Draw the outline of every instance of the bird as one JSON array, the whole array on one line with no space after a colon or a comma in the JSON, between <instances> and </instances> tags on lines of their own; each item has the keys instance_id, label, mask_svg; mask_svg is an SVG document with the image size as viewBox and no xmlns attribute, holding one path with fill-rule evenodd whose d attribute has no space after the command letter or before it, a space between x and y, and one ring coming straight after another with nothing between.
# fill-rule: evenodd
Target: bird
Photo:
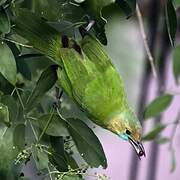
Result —
<instances>
[{"instance_id":1,"label":"bird","mask_svg":"<svg viewBox=\"0 0 180 180\"><path fill-rule=\"evenodd\" d=\"M128 102L123 81L121 77L104 48L98 39L86 31L86 28L82 28L80 32L83 37L77 42L73 39L65 35L62 35L42 20L38 18L31 13L27 14L26 10L22 10L19 15L16 21L15 30L18 33L24 38L28 40L30 45L41 53L48 57L57 64L60 66L57 71L58 79L58 83L66 94L74 101L87 116L91 120L96 124L103 128L108 130L115 134L132 145L139 158L145 155L145 151L141 141L142 133L142 128L140 122L132 109L129 105Z\"/></svg>"}]
</instances>

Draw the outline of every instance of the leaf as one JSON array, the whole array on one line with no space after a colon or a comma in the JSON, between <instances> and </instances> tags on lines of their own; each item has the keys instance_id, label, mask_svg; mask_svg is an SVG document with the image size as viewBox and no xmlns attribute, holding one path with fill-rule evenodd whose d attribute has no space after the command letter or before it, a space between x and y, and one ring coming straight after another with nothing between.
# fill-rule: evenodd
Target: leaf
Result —
<instances>
[{"instance_id":1,"label":"leaf","mask_svg":"<svg viewBox=\"0 0 180 180\"><path fill-rule=\"evenodd\" d=\"M0 6L4 4L7 0L0 0Z\"/></svg>"},{"instance_id":2,"label":"leaf","mask_svg":"<svg viewBox=\"0 0 180 180\"><path fill-rule=\"evenodd\" d=\"M158 115L166 109L170 104L172 102L173 96L168 94L163 95L158 97L149 104L146 108L144 113L144 117L147 118L153 117Z\"/></svg>"},{"instance_id":3,"label":"leaf","mask_svg":"<svg viewBox=\"0 0 180 180\"><path fill-rule=\"evenodd\" d=\"M173 54L173 70L175 79L177 84L178 84L178 82L180 74L180 46L179 46L175 48Z\"/></svg>"},{"instance_id":4,"label":"leaf","mask_svg":"<svg viewBox=\"0 0 180 180\"><path fill-rule=\"evenodd\" d=\"M32 0L33 2L33 11L40 16L42 16L46 19L50 21L58 21L61 17L61 12L58 10L60 9L59 6L60 2L59 4L58 0Z\"/></svg>"},{"instance_id":5,"label":"leaf","mask_svg":"<svg viewBox=\"0 0 180 180\"><path fill-rule=\"evenodd\" d=\"M174 0L175 7L179 7L180 5L180 0Z\"/></svg>"},{"instance_id":6,"label":"leaf","mask_svg":"<svg viewBox=\"0 0 180 180\"><path fill-rule=\"evenodd\" d=\"M44 149L41 149L35 146L33 146L32 153L33 158L35 162L37 169L40 170L40 171L48 168L49 159L47 153L42 150Z\"/></svg>"},{"instance_id":7,"label":"leaf","mask_svg":"<svg viewBox=\"0 0 180 180\"><path fill-rule=\"evenodd\" d=\"M122 9L127 16L128 17L133 16L131 15L135 12L136 6L136 0L116 0L116 2L121 9Z\"/></svg>"},{"instance_id":8,"label":"leaf","mask_svg":"<svg viewBox=\"0 0 180 180\"><path fill-rule=\"evenodd\" d=\"M90 14L91 19L95 20L96 24L95 23L94 28L96 35L96 36L100 41L102 44L107 45L107 38L105 32L105 24L108 22L104 18L102 14L102 9L107 6L114 2L114 0L87 0L82 3L81 2L81 6L85 11L89 16Z\"/></svg>"},{"instance_id":9,"label":"leaf","mask_svg":"<svg viewBox=\"0 0 180 180\"><path fill-rule=\"evenodd\" d=\"M175 171L176 167L176 161L175 150L173 149L171 149L171 167L170 171L171 173Z\"/></svg>"},{"instance_id":10,"label":"leaf","mask_svg":"<svg viewBox=\"0 0 180 180\"><path fill-rule=\"evenodd\" d=\"M13 142L14 146L18 148L19 151L23 150L25 146L25 125L23 124L18 124L15 128L13 134Z\"/></svg>"},{"instance_id":11,"label":"leaf","mask_svg":"<svg viewBox=\"0 0 180 180\"><path fill-rule=\"evenodd\" d=\"M1 96L0 102L7 106L9 111L9 118L11 122L15 121L17 117L18 111L17 103L16 102L12 96L8 95L3 95L5 96Z\"/></svg>"},{"instance_id":12,"label":"leaf","mask_svg":"<svg viewBox=\"0 0 180 180\"><path fill-rule=\"evenodd\" d=\"M12 90L13 92L14 87L10 82L9 84L9 80L8 82L6 78L5 80L5 78L0 72L0 91L2 91L4 95L5 94L11 94Z\"/></svg>"},{"instance_id":13,"label":"leaf","mask_svg":"<svg viewBox=\"0 0 180 180\"><path fill-rule=\"evenodd\" d=\"M149 141L154 139L167 127L165 125L159 124L157 125L156 126L156 127L142 138L143 141Z\"/></svg>"},{"instance_id":14,"label":"leaf","mask_svg":"<svg viewBox=\"0 0 180 180\"><path fill-rule=\"evenodd\" d=\"M73 169L77 169L78 167L78 165L75 160L71 155L66 152L65 151L65 156L67 164Z\"/></svg>"},{"instance_id":15,"label":"leaf","mask_svg":"<svg viewBox=\"0 0 180 180\"><path fill-rule=\"evenodd\" d=\"M66 123L59 118L59 116L54 114L52 118L51 122L48 127L45 133L52 136L68 136L69 134L66 128ZM45 114L47 115L42 115L38 120L39 125L40 129L44 129L51 115L52 114Z\"/></svg>"},{"instance_id":16,"label":"leaf","mask_svg":"<svg viewBox=\"0 0 180 180\"><path fill-rule=\"evenodd\" d=\"M69 171L68 170L68 166L66 162L66 159L64 149L64 142L63 137L55 137L51 136L50 139L51 144L52 148L52 155L48 156L50 157L50 161L54 166L55 164L56 169L60 171L61 172Z\"/></svg>"},{"instance_id":17,"label":"leaf","mask_svg":"<svg viewBox=\"0 0 180 180\"><path fill-rule=\"evenodd\" d=\"M0 60L0 72L11 84L15 85L16 81L16 74L17 72L15 60L13 55L9 47L4 42L0 42L0 53L1 51Z\"/></svg>"},{"instance_id":18,"label":"leaf","mask_svg":"<svg viewBox=\"0 0 180 180\"><path fill-rule=\"evenodd\" d=\"M79 175L73 174L66 174L68 175L63 176L63 180L82 180L82 179Z\"/></svg>"},{"instance_id":19,"label":"leaf","mask_svg":"<svg viewBox=\"0 0 180 180\"><path fill-rule=\"evenodd\" d=\"M177 24L177 19L176 12L174 7L173 2L172 0L167 0L166 9L165 7L166 20L167 28L170 41L172 46L174 46L175 36L176 36Z\"/></svg>"},{"instance_id":20,"label":"leaf","mask_svg":"<svg viewBox=\"0 0 180 180\"><path fill-rule=\"evenodd\" d=\"M13 180L17 179L16 174L18 171L16 167L15 169L13 165L14 160L17 156L18 153L16 147L14 150L13 145L13 128L11 128L11 127L7 129L7 127L4 128L3 129L1 125L0 132L0 138L1 136L0 143L0 155L1 153L0 160L0 174L1 180ZM6 132L6 133L3 132L7 131ZM16 173L15 171L16 168Z\"/></svg>"},{"instance_id":21,"label":"leaf","mask_svg":"<svg viewBox=\"0 0 180 180\"><path fill-rule=\"evenodd\" d=\"M14 31L19 35L28 40L29 44L35 48L46 56L50 58L52 59L50 60L56 61L57 59L57 55L59 52L58 50L61 46L61 37L59 33L53 28L50 26L44 21L39 17L27 10L23 9L18 9L17 14L17 18L15 21Z\"/></svg>"},{"instance_id":22,"label":"leaf","mask_svg":"<svg viewBox=\"0 0 180 180\"><path fill-rule=\"evenodd\" d=\"M68 21L63 21L59 22L48 22L49 25L59 32L60 32L61 35L65 35L69 37L72 37L73 38L78 36L79 32L79 31L78 27L83 26L81 25L85 24L85 22L79 23L77 23L79 24L75 26L74 24Z\"/></svg>"},{"instance_id":23,"label":"leaf","mask_svg":"<svg viewBox=\"0 0 180 180\"><path fill-rule=\"evenodd\" d=\"M0 32L5 33L9 33L10 31L10 20L8 14L7 14L5 9L2 7L0 7Z\"/></svg>"},{"instance_id":24,"label":"leaf","mask_svg":"<svg viewBox=\"0 0 180 180\"><path fill-rule=\"evenodd\" d=\"M158 144L165 144L169 142L171 140L168 138L164 137L160 137L156 140Z\"/></svg>"},{"instance_id":25,"label":"leaf","mask_svg":"<svg viewBox=\"0 0 180 180\"><path fill-rule=\"evenodd\" d=\"M19 57L17 57L16 60L17 67L17 71L21 73L25 79L26 78L27 80L31 80L31 75L32 77L31 72L31 71L29 67L25 58L22 58L23 56ZM32 55L31 53L30 55Z\"/></svg>"},{"instance_id":26,"label":"leaf","mask_svg":"<svg viewBox=\"0 0 180 180\"><path fill-rule=\"evenodd\" d=\"M90 166L95 167L99 167L101 164L105 169L107 166L107 161L104 153L103 148L100 142L92 130L84 123L80 120L78 119L74 119L70 118L72 119L66 119L66 120L68 124L68 129L76 145L79 152L83 158Z\"/></svg>"},{"instance_id":27,"label":"leaf","mask_svg":"<svg viewBox=\"0 0 180 180\"><path fill-rule=\"evenodd\" d=\"M56 82L57 78L57 74L56 72L57 66L55 65L53 65L47 68L47 69L43 71L39 79L36 84L36 85L28 99L25 107L28 112L32 110L40 101L42 97L43 97L45 93L51 89Z\"/></svg>"},{"instance_id":28,"label":"leaf","mask_svg":"<svg viewBox=\"0 0 180 180\"><path fill-rule=\"evenodd\" d=\"M0 122L9 123L9 114L8 107L1 103L0 104Z\"/></svg>"}]
</instances>

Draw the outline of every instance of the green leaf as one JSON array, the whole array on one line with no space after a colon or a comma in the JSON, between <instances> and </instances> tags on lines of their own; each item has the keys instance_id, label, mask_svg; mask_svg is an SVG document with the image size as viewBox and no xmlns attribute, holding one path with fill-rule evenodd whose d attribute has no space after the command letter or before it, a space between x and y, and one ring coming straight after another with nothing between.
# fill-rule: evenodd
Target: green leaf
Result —
<instances>
[{"instance_id":1,"label":"green leaf","mask_svg":"<svg viewBox=\"0 0 180 180\"><path fill-rule=\"evenodd\" d=\"M28 99L25 107L28 112L32 110L40 101L42 97L43 97L45 93L51 89L56 82L57 78L57 74L56 72L57 66L53 65L47 68L47 69L43 71L39 79L36 84L36 85Z\"/></svg>"},{"instance_id":2,"label":"green leaf","mask_svg":"<svg viewBox=\"0 0 180 180\"><path fill-rule=\"evenodd\" d=\"M52 136L68 136L69 134L66 128L66 123L59 118L59 116L54 114L52 118L51 122L48 127L45 133ZM47 115L42 115L38 120L39 125L40 129L42 129L43 130L46 126L47 122L49 119L51 115L52 114L45 114Z\"/></svg>"},{"instance_id":3,"label":"green leaf","mask_svg":"<svg viewBox=\"0 0 180 180\"><path fill-rule=\"evenodd\" d=\"M34 7L33 11L40 16L42 16L48 20L51 21L58 21L60 19L61 13L59 10L60 9L59 6L60 2L59 4L58 0L32 0L33 2L33 7Z\"/></svg>"},{"instance_id":4,"label":"green leaf","mask_svg":"<svg viewBox=\"0 0 180 180\"><path fill-rule=\"evenodd\" d=\"M166 109L170 104L172 102L173 96L168 94L167 94L160 96L151 102L146 108L144 113L144 117L147 118L153 117L158 115Z\"/></svg>"},{"instance_id":5,"label":"green leaf","mask_svg":"<svg viewBox=\"0 0 180 180\"><path fill-rule=\"evenodd\" d=\"M0 104L0 122L9 123L9 114L8 107L1 103Z\"/></svg>"},{"instance_id":6,"label":"green leaf","mask_svg":"<svg viewBox=\"0 0 180 180\"><path fill-rule=\"evenodd\" d=\"M78 165L75 160L71 155L66 152L65 151L65 156L67 164L73 169L77 169L78 167Z\"/></svg>"},{"instance_id":7,"label":"green leaf","mask_svg":"<svg viewBox=\"0 0 180 180\"><path fill-rule=\"evenodd\" d=\"M0 6L4 4L7 0L0 0Z\"/></svg>"},{"instance_id":8,"label":"green leaf","mask_svg":"<svg viewBox=\"0 0 180 180\"><path fill-rule=\"evenodd\" d=\"M167 2L165 10L166 17L166 21L168 32L169 38L172 46L174 46L175 36L176 36L177 24L177 19L176 12L174 7L173 2L172 0L167 0Z\"/></svg>"},{"instance_id":9,"label":"green leaf","mask_svg":"<svg viewBox=\"0 0 180 180\"><path fill-rule=\"evenodd\" d=\"M51 136L50 139L52 150L52 155L49 156L50 160L50 161L56 168L58 170L61 172L68 171L68 166L66 160L64 148L64 142L63 137L55 137Z\"/></svg>"},{"instance_id":10,"label":"green leaf","mask_svg":"<svg viewBox=\"0 0 180 180\"><path fill-rule=\"evenodd\" d=\"M23 75L23 77L27 79L27 80L31 80L31 75L32 77L31 72L31 71L29 67L26 59L24 59L28 56L26 55L19 57L16 58L17 70L19 72ZM32 55L31 53L30 55Z\"/></svg>"},{"instance_id":11,"label":"green leaf","mask_svg":"<svg viewBox=\"0 0 180 180\"><path fill-rule=\"evenodd\" d=\"M0 60L0 72L11 84L15 85L16 81L16 72L17 74L16 63L14 57L9 47L4 42L0 42L0 53L1 51Z\"/></svg>"},{"instance_id":12,"label":"green leaf","mask_svg":"<svg viewBox=\"0 0 180 180\"><path fill-rule=\"evenodd\" d=\"M14 122L16 120L18 112L18 109L17 104L13 97L9 95L3 95L5 96L1 96L0 101L0 102L8 107L9 113L9 118L11 122Z\"/></svg>"},{"instance_id":13,"label":"green leaf","mask_svg":"<svg viewBox=\"0 0 180 180\"><path fill-rule=\"evenodd\" d=\"M74 174L70 175L72 174L68 174L64 176L63 179L64 180L82 180L82 178L78 175Z\"/></svg>"},{"instance_id":14,"label":"green leaf","mask_svg":"<svg viewBox=\"0 0 180 180\"><path fill-rule=\"evenodd\" d=\"M11 94L12 90L13 92L14 87L10 82L9 84L9 80L8 82L6 78L5 80L5 78L0 72L0 89L3 93L4 94Z\"/></svg>"},{"instance_id":15,"label":"green leaf","mask_svg":"<svg viewBox=\"0 0 180 180\"><path fill-rule=\"evenodd\" d=\"M159 124L157 125L156 126L156 127L142 138L143 141L149 141L154 139L167 127L165 125Z\"/></svg>"},{"instance_id":16,"label":"green leaf","mask_svg":"<svg viewBox=\"0 0 180 180\"><path fill-rule=\"evenodd\" d=\"M158 144L165 144L169 142L171 140L168 138L164 137L160 137L156 140Z\"/></svg>"},{"instance_id":17,"label":"green leaf","mask_svg":"<svg viewBox=\"0 0 180 180\"><path fill-rule=\"evenodd\" d=\"M4 128L3 129L1 125L0 132L0 138L1 136L0 145L0 155L1 153L0 160L0 174L1 180L13 180L17 179L16 174L18 171L13 165L14 160L17 156L18 153L16 148L13 148L13 129L11 128L6 129L8 128L6 127Z\"/></svg>"},{"instance_id":18,"label":"green leaf","mask_svg":"<svg viewBox=\"0 0 180 180\"><path fill-rule=\"evenodd\" d=\"M170 171L171 173L175 171L176 167L176 161L175 150L173 149L171 149L171 167Z\"/></svg>"},{"instance_id":19,"label":"green leaf","mask_svg":"<svg viewBox=\"0 0 180 180\"><path fill-rule=\"evenodd\" d=\"M107 161L104 153L103 148L100 142L97 137L91 129L84 123L80 120L78 119L74 119L70 118L72 119L66 119L66 120L68 124L68 129L76 145L78 150L82 157L90 166L95 167L99 167L101 164L105 169L107 166Z\"/></svg>"},{"instance_id":20,"label":"green leaf","mask_svg":"<svg viewBox=\"0 0 180 180\"><path fill-rule=\"evenodd\" d=\"M0 32L5 33L9 33L10 31L10 22L8 14L7 14L5 9L2 7L0 7Z\"/></svg>"},{"instance_id":21,"label":"green leaf","mask_svg":"<svg viewBox=\"0 0 180 180\"><path fill-rule=\"evenodd\" d=\"M44 54L52 60L57 60L57 55L59 51L58 50L61 46L61 37L59 33L53 28L50 26L44 21L41 18L27 10L23 9L18 9L17 14L17 19L15 20L15 24L14 29L17 34L28 40L29 44L35 48L39 51Z\"/></svg>"},{"instance_id":22,"label":"green leaf","mask_svg":"<svg viewBox=\"0 0 180 180\"><path fill-rule=\"evenodd\" d=\"M136 6L136 0L116 0L116 2L121 9L122 9L127 16L128 17L133 16L131 15L135 12Z\"/></svg>"},{"instance_id":23,"label":"green leaf","mask_svg":"<svg viewBox=\"0 0 180 180\"><path fill-rule=\"evenodd\" d=\"M180 5L180 0L174 0L175 7L179 7Z\"/></svg>"},{"instance_id":24,"label":"green leaf","mask_svg":"<svg viewBox=\"0 0 180 180\"><path fill-rule=\"evenodd\" d=\"M105 32L105 25L107 21L104 18L102 14L102 9L107 6L114 2L114 0L87 0L82 3L81 2L81 6L85 11L87 13L92 17L90 18L96 21L96 25L95 23L94 28L96 35L96 36L100 41L102 44L107 45L107 40Z\"/></svg>"},{"instance_id":25,"label":"green leaf","mask_svg":"<svg viewBox=\"0 0 180 180\"><path fill-rule=\"evenodd\" d=\"M49 159L47 153L41 149L35 146L34 146L32 151L32 155L36 165L37 169L40 170L40 171L48 168Z\"/></svg>"},{"instance_id":26,"label":"green leaf","mask_svg":"<svg viewBox=\"0 0 180 180\"><path fill-rule=\"evenodd\" d=\"M177 84L179 83L178 80L179 82L180 70L180 46L179 46L175 48L173 54L173 70L175 79Z\"/></svg>"},{"instance_id":27,"label":"green leaf","mask_svg":"<svg viewBox=\"0 0 180 180\"><path fill-rule=\"evenodd\" d=\"M14 146L18 148L19 151L23 150L25 146L25 125L23 124L18 124L15 128L13 134L13 142Z\"/></svg>"},{"instance_id":28,"label":"green leaf","mask_svg":"<svg viewBox=\"0 0 180 180\"><path fill-rule=\"evenodd\" d=\"M56 30L62 35L65 35L72 38L76 37L79 32L79 31L78 27L83 26L81 25L86 24L85 22L77 23L76 27L75 24L72 23L68 21L62 21L60 22L48 22L48 24Z\"/></svg>"}]
</instances>

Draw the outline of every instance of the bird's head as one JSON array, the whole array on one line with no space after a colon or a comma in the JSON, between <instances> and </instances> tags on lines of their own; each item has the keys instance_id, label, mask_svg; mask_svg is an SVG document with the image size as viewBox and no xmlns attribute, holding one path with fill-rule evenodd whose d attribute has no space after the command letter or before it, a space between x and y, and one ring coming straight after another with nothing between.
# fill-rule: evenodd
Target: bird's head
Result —
<instances>
[{"instance_id":1,"label":"bird's head","mask_svg":"<svg viewBox=\"0 0 180 180\"><path fill-rule=\"evenodd\" d=\"M122 139L129 142L134 148L139 158L142 156L145 156L145 151L143 146L141 142L142 128L140 123L133 111L132 112L131 108L120 113L115 114L108 123L107 129L108 129L116 134Z\"/></svg>"}]
</instances>

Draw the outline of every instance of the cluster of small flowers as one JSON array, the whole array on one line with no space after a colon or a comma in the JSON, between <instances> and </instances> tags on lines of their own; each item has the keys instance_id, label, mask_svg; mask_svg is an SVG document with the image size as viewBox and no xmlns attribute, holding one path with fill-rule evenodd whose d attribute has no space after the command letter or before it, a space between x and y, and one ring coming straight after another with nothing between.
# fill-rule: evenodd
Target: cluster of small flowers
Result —
<instances>
[{"instance_id":1,"label":"cluster of small flowers","mask_svg":"<svg viewBox=\"0 0 180 180\"><path fill-rule=\"evenodd\" d=\"M109 178L106 174L101 174L95 173L96 179L97 180L110 180L110 176Z\"/></svg>"},{"instance_id":2,"label":"cluster of small flowers","mask_svg":"<svg viewBox=\"0 0 180 180\"><path fill-rule=\"evenodd\" d=\"M81 167L76 169L72 169L69 165L68 167L68 171L66 172L60 172L56 174L55 180L64 180L62 179L66 176L71 176L75 175L80 176L85 175L86 172L89 167L90 166L84 165Z\"/></svg>"},{"instance_id":3,"label":"cluster of small flowers","mask_svg":"<svg viewBox=\"0 0 180 180\"><path fill-rule=\"evenodd\" d=\"M31 153L32 152L27 149L24 150L20 152L15 160L15 164L19 164L23 162L26 164L29 160L30 162Z\"/></svg>"}]
</instances>

